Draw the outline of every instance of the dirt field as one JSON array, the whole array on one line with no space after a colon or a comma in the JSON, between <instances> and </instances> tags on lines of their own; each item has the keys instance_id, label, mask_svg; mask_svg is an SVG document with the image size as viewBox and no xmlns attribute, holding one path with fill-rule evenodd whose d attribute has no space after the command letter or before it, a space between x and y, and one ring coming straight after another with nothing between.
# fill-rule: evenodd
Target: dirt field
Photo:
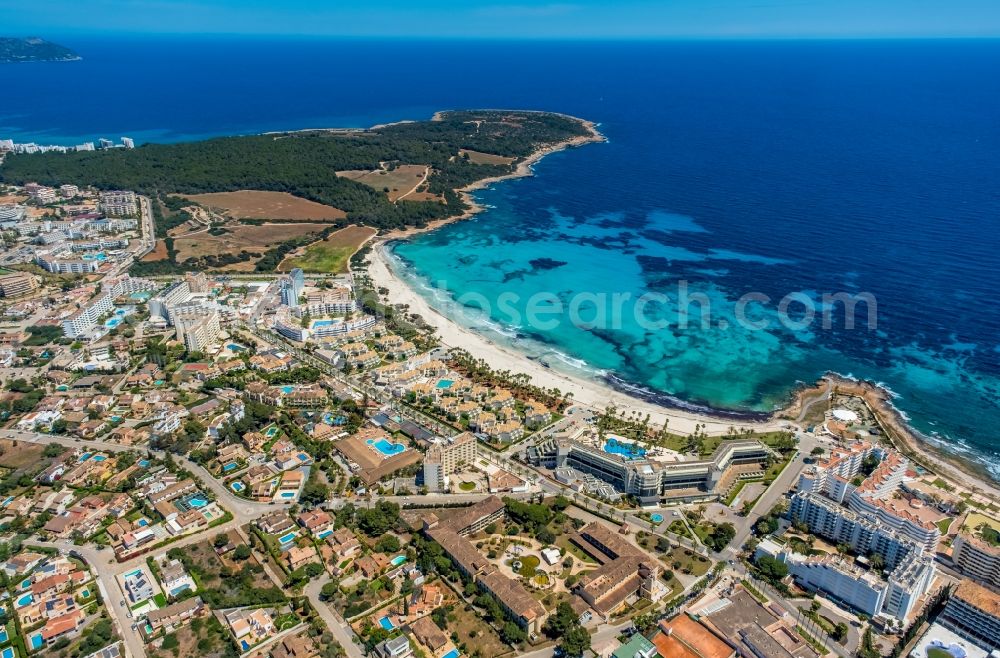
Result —
<instances>
[{"instance_id":1,"label":"dirt field","mask_svg":"<svg viewBox=\"0 0 1000 658\"><path fill-rule=\"evenodd\" d=\"M420 183L424 180L429 169L422 165L400 165L392 171L384 170L373 171L363 170L336 171L337 176L348 178L364 184L378 190L388 190L387 194L390 201L394 202L400 198L406 196Z\"/></svg>"},{"instance_id":2,"label":"dirt field","mask_svg":"<svg viewBox=\"0 0 1000 658\"><path fill-rule=\"evenodd\" d=\"M11 468L16 469L41 461L44 446L22 441L18 441L16 447L13 440L0 440L0 465Z\"/></svg>"},{"instance_id":3,"label":"dirt field","mask_svg":"<svg viewBox=\"0 0 1000 658\"><path fill-rule=\"evenodd\" d=\"M220 209L233 218L242 219L284 219L310 221L331 221L346 218L346 213L339 209L297 197L284 192L249 190L243 191L186 195L185 197L208 207Z\"/></svg>"},{"instance_id":4,"label":"dirt field","mask_svg":"<svg viewBox=\"0 0 1000 658\"><path fill-rule=\"evenodd\" d=\"M154 249L144 256L141 260L145 262L164 260L168 257L168 252L165 244L162 239L158 239L155 244Z\"/></svg>"},{"instance_id":5,"label":"dirt field","mask_svg":"<svg viewBox=\"0 0 1000 658\"><path fill-rule=\"evenodd\" d=\"M177 251L177 262L183 262L189 258L202 256L210 254L237 253L243 250L256 253L262 253L288 239L321 232L326 226L320 223L282 223L278 224L244 225L227 227L227 233L215 237L206 231L192 236L176 239L174 244ZM239 264L225 269L239 269Z\"/></svg>"},{"instance_id":6,"label":"dirt field","mask_svg":"<svg viewBox=\"0 0 1000 658\"><path fill-rule=\"evenodd\" d=\"M285 258L279 266L277 271L286 272L298 266L309 272L317 272L336 273L346 271L347 262L363 243L375 234L376 230L370 227L350 226L333 233L325 240L311 244Z\"/></svg>"},{"instance_id":7,"label":"dirt field","mask_svg":"<svg viewBox=\"0 0 1000 658\"><path fill-rule=\"evenodd\" d=\"M514 162L515 158L511 157L502 156L464 149L459 149L459 155L463 157L467 154L470 162L477 164L504 165L508 165Z\"/></svg>"}]
</instances>

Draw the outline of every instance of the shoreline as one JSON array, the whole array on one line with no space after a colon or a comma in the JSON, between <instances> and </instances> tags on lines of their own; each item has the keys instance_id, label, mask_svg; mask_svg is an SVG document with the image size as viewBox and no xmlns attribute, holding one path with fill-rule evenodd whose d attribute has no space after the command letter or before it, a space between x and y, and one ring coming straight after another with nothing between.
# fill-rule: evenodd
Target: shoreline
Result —
<instances>
[{"instance_id":1,"label":"shoreline","mask_svg":"<svg viewBox=\"0 0 1000 658\"><path fill-rule=\"evenodd\" d=\"M550 154L592 143L606 142L607 138L598 130L595 122L560 113L537 111L539 113L563 116L578 121L589 133L553 144L539 147L518 163L511 173L481 179L461 188L454 189L468 207L465 211L457 215L429 222L424 227L411 227L404 229L398 229L378 236L378 243L405 239L423 233L438 229L449 224L471 218L487 209L474 198L472 193L502 181L533 176L532 166ZM431 121L440 121L442 115L449 111L437 111L432 117Z\"/></svg>"},{"instance_id":2,"label":"shoreline","mask_svg":"<svg viewBox=\"0 0 1000 658\"><path fill-rule=\"evenodd\" d=\"M693 409L681 408L671 403L671 396L642 388L606 375L601 379L590 379L560 371L525 353L495 342L486 336L457 322L433 307L393 269L393 257L386 253L394 239L379 237L372 245L368 260L368 274L376 287L386 287L389 304L406 304L409 312L418 315L434 329L443 346L463 349L476 357L487 360L494 369L528 374L537 386L572 392L572 403L600 412L609 404L649 414L653 424L666 424L669 432L691 434L699 424L708 435L725 435L733 427L761 432L787 430L789 426L798 427L796 419L802 409L816 401L807 399L829 387L829 394L853 395L864 401L883 430L884 438L917 465L934 474L983 494L1000 498L1000 486L985 469L970 461L936 447L911 426L892 402L892 394L873 382L855 380L836 373L825 373L816 384L798 386L786 406L771 412L747 412L711 409L692 404Z\"/></svg>"},{"instance_id":3,"label":"shoreline","mask_svg":"<svg viewBox=\"0 0 1000 658\"><path fill-rule=\"evenodd\" d=\"M995 497L1000 497L1000 485L990 473L973 461L959 457L935 446L918 431L911 426L903 414L894 404L890 392L873 382L853 379L834 373L828 373L822 378L832 384L832 393L854 396L863 400L882 428L886 439L915 463L933 473L967 488Z\"/></svg>"},{"instance_id":4,"label":"shoreline","mask_svg":"<svg viewBox=\"0 0 1000 658\"><path fill-rule=\"evenodd\" d=\"M386 250L391 239L383 238L372 245L368 261L368 274L376 288L383 287L389 291L386 296L391 304L406 304L410 313L418 314L429 326L434 328L443 346L463 349L478 358L485 358L494 369L520 372L529 375L535 385L572 393L572 403L600 412L609 404L650 414L651 421L661 425L666 422L669 431L682 434L693 433L697 424L709 435L727 434L731 427L751 429L757 431L775 431L785 429L786 421L770 415L765 419L750 419L734 416L714 415L710 413L669 407L649 401L632 391L610 385L607 381L593 380L559 371L506 346L500 345L483 335L461 325L433 307L394 271Z\"/></svg>"}]
</instances>

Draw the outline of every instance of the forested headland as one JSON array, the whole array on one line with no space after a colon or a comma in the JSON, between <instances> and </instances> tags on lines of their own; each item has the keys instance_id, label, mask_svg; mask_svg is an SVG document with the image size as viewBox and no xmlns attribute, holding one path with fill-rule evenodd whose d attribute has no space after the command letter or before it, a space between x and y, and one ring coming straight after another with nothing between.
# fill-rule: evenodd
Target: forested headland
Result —
<instances>
[{"instance_id":1,"label":"forested headland","mask_svg":"<svg viewBox=\"0 0 1000 658\"><path fill-rule=\"evenodd\" d=\"M0 170L0 180L14 184L36 182L47 185L70 183L105 189L130 189L149 195L261 190L285 192L346 211L348 222L385 229L421 226L432 220L458 215L467 208L456 190L483 179L511 173L522 160L538 149L589 135L588 127L580 120L559 114L510 111L456 111L439 114L434 120L399 123L363 130L300 132L219 138L178 144L147 144L135 149L116 149L63 153L9 154ZM336 175L337 170L376 170L401 164L430 165L431 171L425 190L445 200L389 200L382 190ZM477 164L459 154L461 149L515 158L510 164Z\"/></svg>"}]
</instances>

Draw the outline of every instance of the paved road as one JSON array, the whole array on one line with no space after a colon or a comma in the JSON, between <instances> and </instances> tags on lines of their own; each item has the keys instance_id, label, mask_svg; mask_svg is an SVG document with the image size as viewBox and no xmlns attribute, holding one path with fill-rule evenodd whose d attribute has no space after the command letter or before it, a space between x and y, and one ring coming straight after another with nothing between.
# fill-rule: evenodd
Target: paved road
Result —
<instances>
[{"instance_id":1,"label":"paved road","mask_svg":"<svg viewBox=\"0 0 1000 658\"><path fill-rule=\"evenodd\" d=\"M312 580L304 589L305 594L320 617L325 623L337 641L344 649L348 658L363 658L364 650L357 644L354 632L344 620L327 604L320 599L320 592L324 584L329 581L329 576L325 576Z\"/></svg>"}]
</instances>

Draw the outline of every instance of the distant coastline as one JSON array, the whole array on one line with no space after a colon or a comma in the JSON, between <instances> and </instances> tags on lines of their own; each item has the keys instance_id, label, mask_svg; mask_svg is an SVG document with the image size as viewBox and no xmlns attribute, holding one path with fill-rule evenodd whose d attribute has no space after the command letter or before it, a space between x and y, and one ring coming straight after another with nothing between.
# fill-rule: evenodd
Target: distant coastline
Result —
<instances>
[{"instance_id":1,"label":"distant coastline","mask_svg":"<svg viewBox=\"0 0 1000 658\"><path fill-rule=\"evenodd\" d=\"M19 38L9 37L0 37L0 64L11 63L54 62L68 62L83 60L80 55L67 47L36 37Z\"/></svg>"}]
</instances>

